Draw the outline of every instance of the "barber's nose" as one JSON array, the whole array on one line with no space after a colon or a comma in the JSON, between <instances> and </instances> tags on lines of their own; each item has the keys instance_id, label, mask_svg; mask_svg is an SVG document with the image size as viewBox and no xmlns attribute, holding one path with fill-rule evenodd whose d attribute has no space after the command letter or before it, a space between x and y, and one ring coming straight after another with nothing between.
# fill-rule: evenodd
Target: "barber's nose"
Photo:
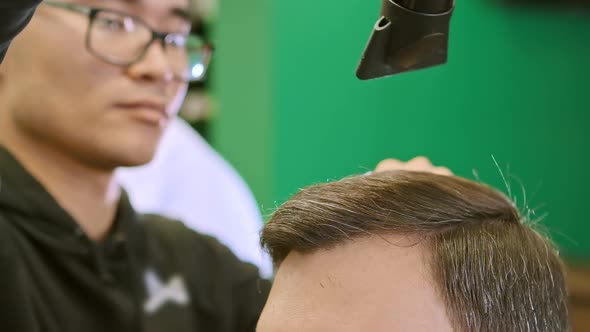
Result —
<instances>
[{"instance_id":1,"label":"barber's nose","mask_svg":"<svg viewBox=\"0 0 590 332\"><path fill-rule=\"evenodd\" d=\"M165 54L165 50L162 44L156 41L153 41L148 48L143 58L139 61L131 65L128 69L128 74L133 78L137 80L150 81L162 81L166 82L174 80L174 73L171 65Z\"/></svg>"}]
</instances>

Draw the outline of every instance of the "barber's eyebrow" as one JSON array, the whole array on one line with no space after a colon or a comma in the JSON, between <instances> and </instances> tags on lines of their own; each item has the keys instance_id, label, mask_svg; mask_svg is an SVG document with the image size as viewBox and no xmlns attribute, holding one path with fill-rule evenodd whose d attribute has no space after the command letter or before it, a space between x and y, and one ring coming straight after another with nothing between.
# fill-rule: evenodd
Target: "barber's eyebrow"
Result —
<instances>
[{"instance_id":1,"label":"barber's eyebrow","mask_svg":"<svg viewBox=\"0 0 590 332\"><path fill-rule=\"evenodd\" d=\"M179 18L190 23L192 22L191 17L192 19L192 16L187 8L177 7L173 7L175 8L170 9L169 14L174 17ZM129 4L135 4L140 3L143 1L141 0L118 0Z\"/></svg>"},{"instance_id":2,"label":"barber's eyebrow","mask_svg":"<svg viewBox=\"0 0 590 332\"><path fill-rule=\"evenodd\" d=\"M191 15L188 9L177 7L173 8L172 8L170 12L172 15L173 16L177 17L186 21L189 23L191 23Z\"/></svg>"}]
</instances>

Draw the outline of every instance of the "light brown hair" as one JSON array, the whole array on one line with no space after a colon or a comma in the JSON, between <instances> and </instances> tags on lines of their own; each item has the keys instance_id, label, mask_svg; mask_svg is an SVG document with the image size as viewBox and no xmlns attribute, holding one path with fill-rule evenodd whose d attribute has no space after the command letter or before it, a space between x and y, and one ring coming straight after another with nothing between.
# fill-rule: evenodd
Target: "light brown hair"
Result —
<instances>
[{"instance_id":1,"label":"light brown hair","mask_svg":"<svg viewBox=\"0 0 590 332\"><path fill-rule=\"evenodd\" d=\"M568 331L567 295L562 264L551 242L525 222L512 202L500 192L482 184L456 177L413 172L395 171L348 178L335 182L316 185L303 189L277 210L263 230L261 242L271 255L277 268L291 251L305 254L324 249L329 249L360 237L392 233L413 235L425 242L430 254L428 264L435 286L446 305L447 313L457 331Z\"/></svg>"}]
</instances>

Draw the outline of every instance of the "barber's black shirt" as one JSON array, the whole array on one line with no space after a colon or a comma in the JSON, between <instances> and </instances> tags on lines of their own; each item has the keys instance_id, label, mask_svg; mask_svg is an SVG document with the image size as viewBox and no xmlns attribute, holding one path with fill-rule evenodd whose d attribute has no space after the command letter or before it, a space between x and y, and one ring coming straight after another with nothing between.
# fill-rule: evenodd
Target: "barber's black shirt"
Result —
<instances>
[{"instance_id":1,"label":"barber's black shirt","mask_svg":"<svg viewBox=\"0 0 590 332\"><path fill-rule=\"evenodd\" d=\"M42 1L38 0L0 0L0 63L1 63L5 55L10 42L26 25L32 16L36 6Z\"/></svg>"},{"instance_id":2,"label":"barber's black shirt","mask_svg":"<svg viewBox=\"0 0 590 332\"><path fill-rule=\"evenodd\" d=\"M225 247L212 238L192 231L181 224L161 217L136 215L125 196L121 199L113 228L104 241L96 242L89 239L75 221L27 170L6 150L0 147L0 331L13 332L164 332L246 332L253 331L270 289L269 282L261 279L255 266L241 262Z\"/></svg>"}]
</instances>

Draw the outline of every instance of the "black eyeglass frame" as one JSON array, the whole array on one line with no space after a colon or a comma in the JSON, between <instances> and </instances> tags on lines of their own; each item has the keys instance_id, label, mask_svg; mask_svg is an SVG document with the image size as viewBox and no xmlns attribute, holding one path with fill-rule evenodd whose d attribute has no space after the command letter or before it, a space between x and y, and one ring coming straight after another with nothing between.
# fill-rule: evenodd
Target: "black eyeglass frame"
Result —
<instances>
[{"instance_id":1,"label":"black eyeglass frame","mask_svg":"<svg viewBox=\"0 0 590 332\"><path fill-rule=\"evenodd\" d=\"M149 24L139 17L125 12L107 8L103 8L56 1L47 0L42 3L50 6L67 10L85 15L89 20L86 32L85 41L85 47L91 54L104 61L110 64L123 67L128 67L141 61L145 56L150 46L156 41L160 41L164 51L170 38L180 35L187 37L191 35L200 38L203 42L203 58L206 59L204 66L206 70L214 48L210 42L205 40L200 36L193 34L186 34L175 32L163 32L153 29ZM130 18L139 23L144 25L151 33L151 39L146 44L144 48L135 59L128 61L118 61L99 52L93 49L91 42L91 30L97 16L102 12L120 15ZM198 81L202 79L187 79L180 76L181 81L190 82Z\"/></svg>"}]
</instances>

